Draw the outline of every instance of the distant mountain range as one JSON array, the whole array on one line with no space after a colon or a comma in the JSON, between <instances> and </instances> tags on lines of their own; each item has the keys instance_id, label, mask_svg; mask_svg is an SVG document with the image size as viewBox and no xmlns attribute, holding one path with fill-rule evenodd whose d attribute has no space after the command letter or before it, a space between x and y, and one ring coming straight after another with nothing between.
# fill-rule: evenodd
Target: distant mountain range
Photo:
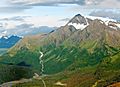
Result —
<instances>
[{"instance_id":1,"label":"distant mountain range","mask_svg":"<svg viewBox=\"0 0 120 87\"><path fill-rule=\"evenodd\" d=\"M31 24L22 24L20 25L19 25L12 29L4 29L4 28L3 26L1 30L0 31L0 38L2 34L2 36L10 36L15 34L16 35L21 36L25 36L38 34L42 33L40 34L44 33L48 33L56 29L56 27L40 26L38 27L37 25L37 27Z\"/></svg>"},{"instance_id":2,"label":"distant mountain range","mask_svg":"<svg viewBox=\"0 0 120 87\"><path fill-rule=\"evenodd\" d=\"M21 38L22 40L22 38L18 36L13 35L11 36L7 37L9 36L2 36L0 39L0 48L9 48L16 44Z\"/></svg>"},{"instance_id":3,"label":"distant mountain range","mask_svg":"<svg viewBox=\"0 0 120 87\"><path fill-rule=\"evenodd\" d=\"M1 30L2 33L0 35L0 48L9 48L16 44L16 42L17 42L21 39L21 35L22 37L27 36L39 34L45 34L55 30L57 28L53 27L55 28L46 26L35 27L32 27L33 25L22 24L22 25L17 26L16 29L10 29L2 31ZM13 35L14 34L16 35Z\"/></svg>"},{"instance_id":4,"label":"distant mountain range","mask_svg":"<svg viewBox=\"0 0 120 87\"><path fill-rule=\"evenodd\" d=\"M120 23L110 19L98 18L85 17L79 14L77 14L64 26L61 27L47 34L40 34L29 36L23 38L16 44L11 48L9 49L8 53L2 56L1 62L9 63L15 65L20 64L18 63L24 62L24 65L28 65L32 66L31 69L35 72L36 72L40 73L41 67L39 63L39 51L42 51L44 55L43 57L44 69L43 73L46 74L51 75L46 78L52 78L48 84L52 87L57 87L55 86L51 86L51 83L52 85L54 81L60 81L66 83L68 87L105 87L115 82L116 82L120 81L120 66L119 68L120 60ZM34 84L29 83L33 86ZM98 86L93 86L96 85Z\"/></svg>"}]
</instances>

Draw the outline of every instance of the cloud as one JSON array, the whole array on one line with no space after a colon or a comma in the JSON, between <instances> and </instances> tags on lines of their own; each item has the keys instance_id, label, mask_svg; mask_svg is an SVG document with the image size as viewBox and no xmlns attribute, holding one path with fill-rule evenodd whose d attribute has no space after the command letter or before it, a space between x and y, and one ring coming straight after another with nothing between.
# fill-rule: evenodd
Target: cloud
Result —
<instances>
[{"instance_id":1,"label":"cloud","mask_svg":"<svg viewBox=\"0 0 120 87\"><path fill-rule=\"evenodd\" d=\"M40 20L42 20L40 19L44 17L38 17L24 16L14 16L16 17L12 17L4 18L0 19L0 36L5 35L14 35L12 34L23 36L36 34L41 33L47 33L53 30L53 27L43 26L43 24L41 24ZM54 20L52 21L52 17L50 22L53 22L52 24L55 24L56 20ZM44 26L45 24L47 25L47 22L46 24L47 20L49 18L43 19L46 20L45 22L44 20Z\"/></svg>"},{"instance_id":2,"label":"cloud","mask_svg":"<svg viewBox=\"0 0 120 87\"><path fill-rule=\"evenodd\" d=\"M60 20L64 18L65 17L55 16L12 16L14 17L10 17L6 18L8 17L2 18L0 20L0 30L4 28L5 29L10 30L16 27L22 28L20 27L18 25L26 24L26 25L24 25L24 27L23 28L26 27L30 28L29 27L30 25L34 27L44 26L48 26L53 27L58 26L56 27L64 25L66 22L64 21L58 21ZM44 18L44 20L40 20L43 19ZM25 26L27 25L28 25L29 26Z\"/></svg>"},{"instance_id":3,"label":"cloud","mask_svg":"<svg viewBox=\"0 0 120 87\"><path fill-rule=\"evenodd\" d=\"M89 8L89 7L92 8L120 8L120 0L85 0L86 4L84 5Z\"/></svg>"},{"instance_id":4,"label":"cloud","mask_svg":"<svg viewBox=\"0 0 120 87\"><path fill-rule=\"evenodd\" d=\"M5 18L1 18L0 21L17 21L24 22L24 19L32 16L13 16L15 17Z\"/></svg>"},{"instance_id":5,"label":"cloud","mask_svg":"<svg viewBox=\"0 0 120 87\"><path fill-rule=\"evenodd\" d=\"M99 8L99 10L91 12L89 15L92 16L105 17L107 17L118 20L119 22L120 20L120 9L105 9L107 10L102 9L100 10Z\"/></svg>"},{"instance_id":6,"label":"cloud","mask_svg":"<svg viewBox=\"0 0 120 87\"><path fill-rule=\"evenodd\" d=\"M44 33L48 33L52 31L53 30L55 29L52 27L45 26L33 27L33 25L31 24L22 24L20 25L19 25L12 29L4 30L5 29L1 30L0 31L0 36L8 35L6 36L15 35L24 36L37 34Z\"/></svg>"},{"instance_id":7,"label":"cloud","mask_svg":"<svg viewBox=\"0 0 120 87\"><path fill-rule=\"evenodd\" d=\"M37 5L38 6L55 6L61 4L76 4L81 5L85 4L85 0L11 0L11 2L10 0L11 4L20 4L30 6L28 5L35 6Z\"/></svg>"},{"instance_id":8,"label":"cloud","mask_svg":"<svg viewBox=\"0 0 120 87\"><path fill-rule=\"evenodd\" d=\"M88 5L97 5L103 1L104 0L85 0L85 4Z\"/></svg>"},{"instance_id":9,"label":"cloud","mask_svg":"<svg viewBox=\"0 0 120 87\"><path fill-rule=\"evenodd\" d=\"M14 5L18 5L31 6L58 6L62 4L75 4L80 6L93 7L98 7L102 8L100 7L113 8L120 8L120 0L10 0L10 3Z\"/></svg>"},{"instance_id":10,"label":"cloud","mask_svg":"<svg viewBox=\"0 0 120 87\"><path fill-rule=\"evenodd\" d=\"M61 21L65 21L66 22L70 20L70 18L65 18L63 19L58 20Z\"/></svg>"},{"instance_id":11,"label":"cloud","mask_svg":"<svg viewBox=\"0 0 120 87\"><path fill-rule=\"evenodd\" d=\"M32 17L30 16L15 16L11 17L5 17L4 19L4 17L0 19L0 26L1 28L0 29L12 29L16 27L17 25L21 25L19 24L25 23L25 19L29 17Z\"/></svg>"},{"instance_id":12,"label":"cloud","mask_svg":"<svg viewBox=\"0 0 120 87\"><path fill-rule=\"evenodd\" d=\"M3 13L18 13L19 11L19 13L24 11L28 9L31 9L35 6L58 6L66 4L71 4L69 5L73 4L80 5L84 5L85 3L85 1L83 0L6 0L6 4L5 2L4 5L0 7L0 12Z\"/></svg>"},{"instance_id":13,"label":"cloud","mask_svg":"<svg viewBox=\"0 0 120 87\"><path fill-rule=\"evenodd\" d=\"M103 8L120 8L120 0L105 0L98 5L101 6Z\"/></svg>"},{"instance_id":14,"label":"cloud","mask_svg":"<svg viewBox=\"0 0 120 87\"><path fill-rule=\"evenodd\" d=\"M3 13L16 13L24 11L26 9L30 9L32 7L30 6L7 6L3 7L0 7L0 12Z\"/></svg>"},{"instance_id":15,"label":"cloud","mask_svg":"<svg viewBox=\"0 0 120 87\"><path fill-rule=\"evenodd\" d=\"M34 7L35 6L56 6L67 5L65 4L69 5L73 5L82 6L79 8L83 7L88 8L120 8L120 0L6 0L7 3L6 4L4 7L0 7L0 12L3 13L15 13L25 11L26 9L30 9Z\"/></svg>"}]
</instances>

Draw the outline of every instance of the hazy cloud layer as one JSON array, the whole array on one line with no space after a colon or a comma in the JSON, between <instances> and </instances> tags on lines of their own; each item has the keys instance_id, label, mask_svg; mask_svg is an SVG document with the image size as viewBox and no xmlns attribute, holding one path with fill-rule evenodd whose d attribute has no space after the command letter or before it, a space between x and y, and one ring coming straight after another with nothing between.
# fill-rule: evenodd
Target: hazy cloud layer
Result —
<instances>
[{"instance_id":1,"label":"hazy cloud layer","mask_svg":"<svg viewBox=\"0 0 120 87\"><path fill-rule=\"evenodd\" d=\"M22 4L20 5L34 6L57 6L61 4L74 4L82 6L89 6L87 7L95 6L99 7L114 8L120 8L120 0L10 0L10 3L15 5L19 5Z\"/></svg>"},{"instance_id":2,"label":"hazy cloud layer","mask_svg":"<svg viewBox=\"0 0 120 87\"><path fill-rule=\"evenodd\" d=\"M28 5L37 6L35 5L39 6L37 5L44 6L53 6L61 4L73 4L84 5L85 4L85 0L10 0L11 5L12 4L17 4Z\"/></svg>"},{"instance_id":3,"label":"hazy cloud layer","mask_svg":"<svg viewBox=\"0 0 120 87\"><path fill-rule=\"evenodd\" d=\"M27 9L30 9L32 7L30 6L15 6L14 5L10 6L0 7L0 12L3 13L16 13L21 12Z\"/></svg>"},{"instance_id":4,"label":"hazy cloud layer","mask_svg":"<svg viewBox=\"0 0 120 87\"><path fill-rule=\"evenodd\" d=\"M62 20L62 23L61 21L57 21L61 19L56 19L60 17L56 17L52 16L54 17L50 17L46 16L48 17L42 16L43 17L39 16L35 17L31 16L13 16L15 17L10 17L6 18L8 17L2 18L0 20L0 37L4 35L13 35L13 34L22 36L35 34L42 33L47 33L53 30L54 28L54 26L58 26L59 24L59 26L65 24ZM42 18L43 18L45 19L41 21Z\"/></svg>"},{"instance_id":5,"label":"hazy cloud layer","mask_svg":"<svg viewBox=\"0 0 120 87\"><path fill-rule=\"evenodd\" d=\"M15 17L5 18L0 19L0 21L17 21L24 22L25 20L24 19L28 17L32 17L30 16L13 16Z\"/></svg>"},{"instance_id":6,"label":"hazy cloud layer","mask_svg":"<svg viewBox=\"0 0 120 87\"><path fill-rule=\"evenodd\" d=\"M103 10L94 11L90 13L90 16L94 16L103 17L107 17L118 20L119 22L120 20L120 9L117 9L117 11L115 10L110 9L112 10L105 10L101 9Z\"/></svg>"},{"instance_id":7,"label":"hazy cloud layer","mask_svg":"<svg viewBox=\"0 0 120 87\"><path fill-rule=\"evenodd\" d=\"M53 30L55 29L53 27L43 26L37 27L33 27L33 25L31 24L22 24L15 27L16 28L9 30L11 29L7 30L6 29L7 33L5 33L9 36L10 35L14 35L12 34L21 36L32 35L42 33L47 33L52 31Z\"/></svg>"},{"instance_id":8,"label":"hazy cloud layer","mask_svg":"<svg viewBox=\"0 0 120 87\"><path fill-rule=\"evenodd\" d=\"M69 5L73 4L87 8L120 8L120 0L4 0L6 1L6 5L4 2L5 6L3 8L1 5L0 10L1 14L2 12L7 13L12 13L19 12L23 11L27 9L30 9L35 6L58 6L66 4Z\"/></svg>"},{"instance_id":9,"label":"hazy cloud layer","mask_svg":"<svg viewBox=\"0 0 120 87\"><path fill-rule=\"evenodd\" d=\"M69 18L63 18L65 19L61 19L58 21L63 21L67 22L71 19Z\"/></svg>"}]
</instances>

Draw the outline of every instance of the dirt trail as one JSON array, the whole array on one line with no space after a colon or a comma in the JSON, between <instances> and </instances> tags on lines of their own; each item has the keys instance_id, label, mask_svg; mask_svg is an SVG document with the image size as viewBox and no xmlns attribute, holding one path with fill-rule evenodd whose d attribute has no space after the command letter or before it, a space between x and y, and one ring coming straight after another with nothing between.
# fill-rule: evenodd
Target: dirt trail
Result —
<instances>
[{"instance_id":1,"label":"dirt trail","mask_svg":"<svg viewBox=\"0 0 120 87\"><path fill-rule=\"evenodd\" d=\"M33 80L31 79L20 79L22 80L8 82L4 83L1 85L0 86L1 87L12 87L13 85L22 83L31 82Z\"/></svg>"}]
</instances>

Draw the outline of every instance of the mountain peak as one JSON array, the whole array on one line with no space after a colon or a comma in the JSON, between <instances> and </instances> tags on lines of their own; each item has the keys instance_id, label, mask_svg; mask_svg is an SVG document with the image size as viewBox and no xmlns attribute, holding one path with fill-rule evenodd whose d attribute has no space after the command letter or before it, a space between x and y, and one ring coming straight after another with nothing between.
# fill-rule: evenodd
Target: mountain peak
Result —
<instances>
[{"instance_id":1,"label":"mountain peak","mask_svg":"<svg viewBox=\"0 0 120 87\"><path fill-rule=\"evenodd\" d=\"M68 23L68 25L72 25L73 26L77 29L81 29L82 30L89 25L87 19L83 16L80 14L78 14L74 16Z\"/></svg>"},{"instance_id":2,"label":"mountain peak","mask_svg":"<svg viewBox=\"0 0 120 87\"><path fill-rule=\"evenodd\" d=\"M81 14L77 14L76 16L75 14L75 17L79 16L83 16Z\"/></svg>"},{"instance_id":3,"label":"mountain peak","mask_svg":"<svg viewBox=\"0 0 120 87\"><path fill-rule=\"evenodd\" d=\"M80 14L78 14L74 16L69 22L75 23L79 24L78 23L82 24L82 23L86 24L86 20L85 17Z\"/></svg>"}]
</instances>

